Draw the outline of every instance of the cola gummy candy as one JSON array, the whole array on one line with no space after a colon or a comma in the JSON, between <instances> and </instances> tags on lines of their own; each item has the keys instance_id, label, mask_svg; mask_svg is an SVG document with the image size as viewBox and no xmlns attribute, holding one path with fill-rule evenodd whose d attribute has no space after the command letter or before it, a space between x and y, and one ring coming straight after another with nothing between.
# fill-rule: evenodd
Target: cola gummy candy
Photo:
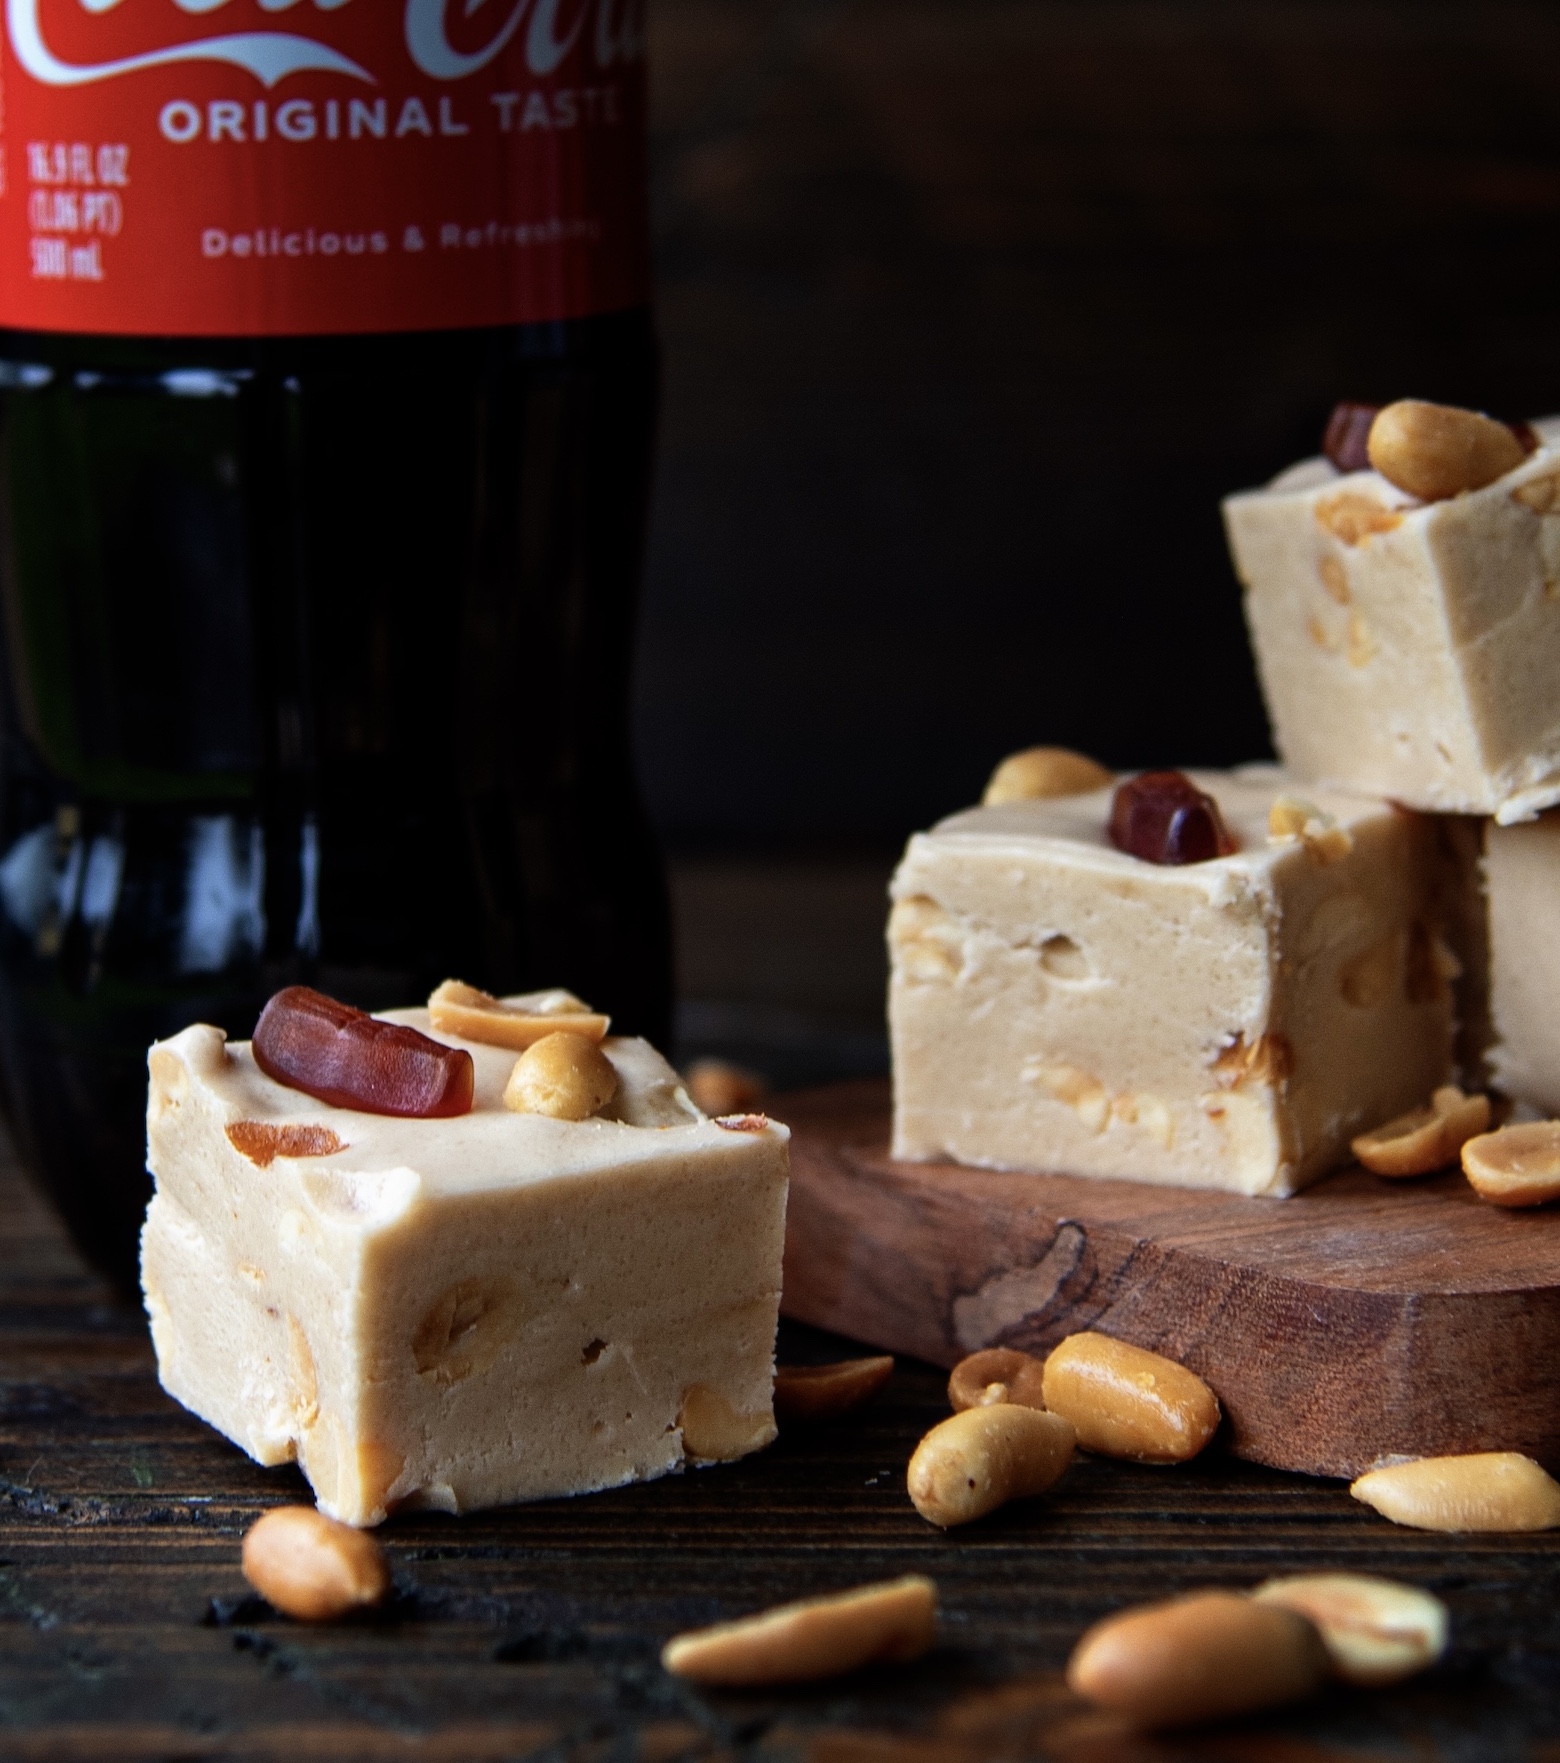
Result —
<instances>
[{"instance_id":1,"label":"cola gummy candy","mask_svg":"<svg viewBox=\"0 0 1560 1763\"><path fill-rule=\"evenodd\" d=\"M402 1117L447 1118L470 1112L474 1091L474 1063L467 1051L446 1046L405 1025L380 1020L302 985L278 991L267 1003L254 1032L252 1050L257 1066L274 1080L342 1108Z\"/></svg>"},{"instance_id":2,"label":"cola gummy candy","mask_svg":"<svg viewBox=\"0 0 1560 1763\"><path fill-rule=\"evenodd\" d=\"M1217 802L1178 770L1141 773L1118 786L1113 797L1109 823L1109 836L1116 848L1154 864L1183 865L1232 854L1239 846L1224 824Z\"/></svg>"},{"instance_id":3,"label":"cola gummy candy","mask_svg":"<svg viewBox=\"0 0 1560 1763\"><path fill-rule=\"evenodd\" d=\"M1323 454L1340 472L1349 473L1370 469L1368 439L1371 426L1381 406L1349 401L1340 401L1334 407L1327 422L1322 445Z\"/></svg>"}]
</instances>

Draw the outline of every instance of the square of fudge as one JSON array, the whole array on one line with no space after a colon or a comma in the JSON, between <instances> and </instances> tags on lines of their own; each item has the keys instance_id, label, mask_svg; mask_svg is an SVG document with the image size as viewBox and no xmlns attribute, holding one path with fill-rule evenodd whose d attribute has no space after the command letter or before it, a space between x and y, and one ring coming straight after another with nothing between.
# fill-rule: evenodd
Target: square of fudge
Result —
<instances>
[{"instance_id":1,"label":"square of fudge","mask_svg":"<svg viewBox=\"0 0 1560 1763\"><path fill-rule=\"evenodd\" d=\"M1325 458L1303 462L1261 489L1231 496L1222 507L1277 749L1293 774L1430 810L1494 815L1506 823L1560 801L1560 476L1560 418L1537 425L1543 443L1524 463L1481 490L1426 505L1369 470L1341 475Z\"/></svg>"},{"instance_id":2,"label":"square of fudge","mask_svg":"<svg viewBox=\"0 0 1560 1763\"><path fill-rule=\"evenodd\" d=\"M1231 1190L1250 1195L1287 1195L1346 1158L1351 1136L1421 1103L1450 1075L1455 961L1440 935L1444 866L1433 822L1380 802L1300 787L1270 766L1189 776L1216 801L1240 848L1231 856L1161 867L1116 849L1106 833L1113 792L972 809L912 838L892 883L890 1018L894 1082L893 1153L896 1157ZM1275 798L1301 794L1322 837L1270 837L1268 816Z\"/></svg>"},{"instance_id":3,"label":"square of fudge","mask_svg":"<svg viewBox=\"0 0 1560 1763\"><path fill-rule=\"evenodd\" d=\"M1490 1064L1497 1084L1507 1095L1533 1104L1552 1115L1560 1113L1560 810L1523 825L1486 827L1484 873L1489 943Z\"/></svg>"},{"instance_id":4,"label":"square of fudge","mask_svg":"<svg viewBox=\"0 0 1560 1763\"><path fill-rule=\"evenodd\" d=\"M455 1119L403 1119L330 1106L263 1074L248 1045L200 1024L150 1049L149 1165L157 1183L142 1236L143 1285L163 1388L265 1465L297 1460L325 1512L356 1525L374 1524L402 1505L451 1511L601 1489L756 1450L773 1440L772 1387L788 1175L787 1130L752 1116L739 1129L716 1124L693 1106L673 1069L643 1040L609 1037L600 1046L618 1074L619 1093L600 1116L576 1122L507 1111L501 1098L516 1052L432 1031L425 1009L385 1014L473 1057L475 1106Z\"/></svg>"}]
</instances>

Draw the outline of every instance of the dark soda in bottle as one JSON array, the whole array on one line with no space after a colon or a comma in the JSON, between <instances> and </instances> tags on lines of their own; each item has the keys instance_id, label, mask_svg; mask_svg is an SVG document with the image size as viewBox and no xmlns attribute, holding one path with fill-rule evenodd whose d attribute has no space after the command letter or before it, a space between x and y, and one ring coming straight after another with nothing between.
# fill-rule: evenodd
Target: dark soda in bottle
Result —
<instances>
[{"instance_id":1,"label":"dark soda in bottle","mask_svg":"<svg viewBox=\"0 0 1560 1763\"><path fill-rule=\"evenodd\" d=\"M663 876L628 762L628 675L657 397L645 219L643 31L636 0L202 0L10 0L0 205L0 1082L17 1140L92 1258L128 1283L148 1187L142 1164L146 1044L197 1018L245 1036L271 989L301 979L369 1009L418 999L449 974L501 991L567 984L630 1032L667 1033L669 946Z\"/></svg>"}]
</instances>

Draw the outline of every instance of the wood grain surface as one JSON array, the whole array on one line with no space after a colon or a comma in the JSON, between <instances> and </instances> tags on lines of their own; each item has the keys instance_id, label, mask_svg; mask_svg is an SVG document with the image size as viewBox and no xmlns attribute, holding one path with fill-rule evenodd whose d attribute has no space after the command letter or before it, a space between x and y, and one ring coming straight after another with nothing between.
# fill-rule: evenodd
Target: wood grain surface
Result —
<instances>
[{"instance_id":1,"label":"wood grain surface","mask_svg":"<svg viewBox=\"0 0 1560 1763\"><path fill-rule=\"evenodd\" d=\"M1507 1212L1480 1201L1459 1172L1392 1184L1353 1167L1286 1201L1136 1184L895 1162L887 1156L889 1085L871 1080L797 1093L785 1101L793 1136L785 1293L787 1315L945 1366L988 1344L1042 1352L1070 1333L1091 1327L1170 1355L1208 1379L1225 1407L1227 1444L1240 1456L1280 1468L1351 1477L1388 1456L1515 1448L1560 1467L1560 1212Z\"/></svg>"},{"instance_id":2,"label":"wood grain surface","mask_svg":"<svg viewBox=\"0 0 1560 1763\"><path fill-rule=\"evenodd\" d=\"M1214 1456L1177 1470L1151 1470L1081 1458L1052 1495L943 1536L917 1518L903 1490L904 1465L920 1433L946 1413L942 1372L904 1361L875 1405L827 1428L791 1434L755 1459L617 1492L453 1519L430 1513L393 1519L382 1531L395 1570L395 1601L380 1615L315 1629L287 1622L248 1594L238 1568L241 1533L267 1507L308 1497L294 1470L264 1471L160 1393L142 1320L86 1274L7 1156L0 1153L0 1757L38 1763L99 1759L529 1759L545 1763L986 1763L989 1759L1162 1763L1211 1758L1276 1763L1552 1758L1560 1720L1560 1534L1456 1539L1395 1529L1329 1484ZM1060 1669L1084 1625L1121 1605L1208 1583L1244 1587L1273 1572L1342 1567L1391 1574L1438 1590L1453 1611L1453 1651L1435 1675L1387 1693L1333 1691L1293 1712L1172 1739L1139 1739L1084 1709L1063 1688ZM658 1648L676 1630L787 1598L910 1571L930 1573L941 1595L940 1643L923 1661L808 1689L764 1694L697 1693L659 1671ZM788 1324L781 1352L792 1359L839 1357L846 1344Z\"/></svg>"}]
</instances>

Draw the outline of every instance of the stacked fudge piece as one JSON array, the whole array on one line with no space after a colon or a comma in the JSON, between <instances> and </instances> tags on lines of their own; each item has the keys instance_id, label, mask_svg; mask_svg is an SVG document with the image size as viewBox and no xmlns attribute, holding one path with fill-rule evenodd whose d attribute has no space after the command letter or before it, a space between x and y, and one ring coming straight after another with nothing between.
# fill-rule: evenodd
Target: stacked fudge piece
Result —
<instances>
[{"instance_id":1,"label":"stacked fudge piece","mask_svg":"<svg viewBox=\"0 0 1560 1763\"><path fill-rule=\"evenodd\" d=\"M913 838L893 881L890 927L895 1156L1286 1195L1348 1159L1353 1141L1417 1109L1456 1155L1446 1121L1480 1119L1452 1080L1560 1111L1560 808L1560 724L1560 422L1510 425L1471 412L1407 401L1386 407L1339 406L1320 456L1225 504L1227 528L1282 766L1117 779L1079 756L1037 748L999 766L982 805Z\"/></svg>"},{"instance_id":2,"label":"stacked fudge piece","mask_svg":"<svg viewBox=\"0 0 1560 1763\"><path fill-rule=\"evenodd\" d=\"M1265 489L1231 497L1224 506L1228 531L1279 752L1293 772L1383 796L1401 807L1437 814L1452 862L1443 924L1460 957L1461 1064L1471 1080L1491 1075L1507 1098L1560 1112L1560 811L1542 813L1560 802L1560 419L1510 426L1470 413L1406 400L1379 413L1344 405L1335 414L1327 456L1293 467Z\"/></svg>"}]
</instances>

